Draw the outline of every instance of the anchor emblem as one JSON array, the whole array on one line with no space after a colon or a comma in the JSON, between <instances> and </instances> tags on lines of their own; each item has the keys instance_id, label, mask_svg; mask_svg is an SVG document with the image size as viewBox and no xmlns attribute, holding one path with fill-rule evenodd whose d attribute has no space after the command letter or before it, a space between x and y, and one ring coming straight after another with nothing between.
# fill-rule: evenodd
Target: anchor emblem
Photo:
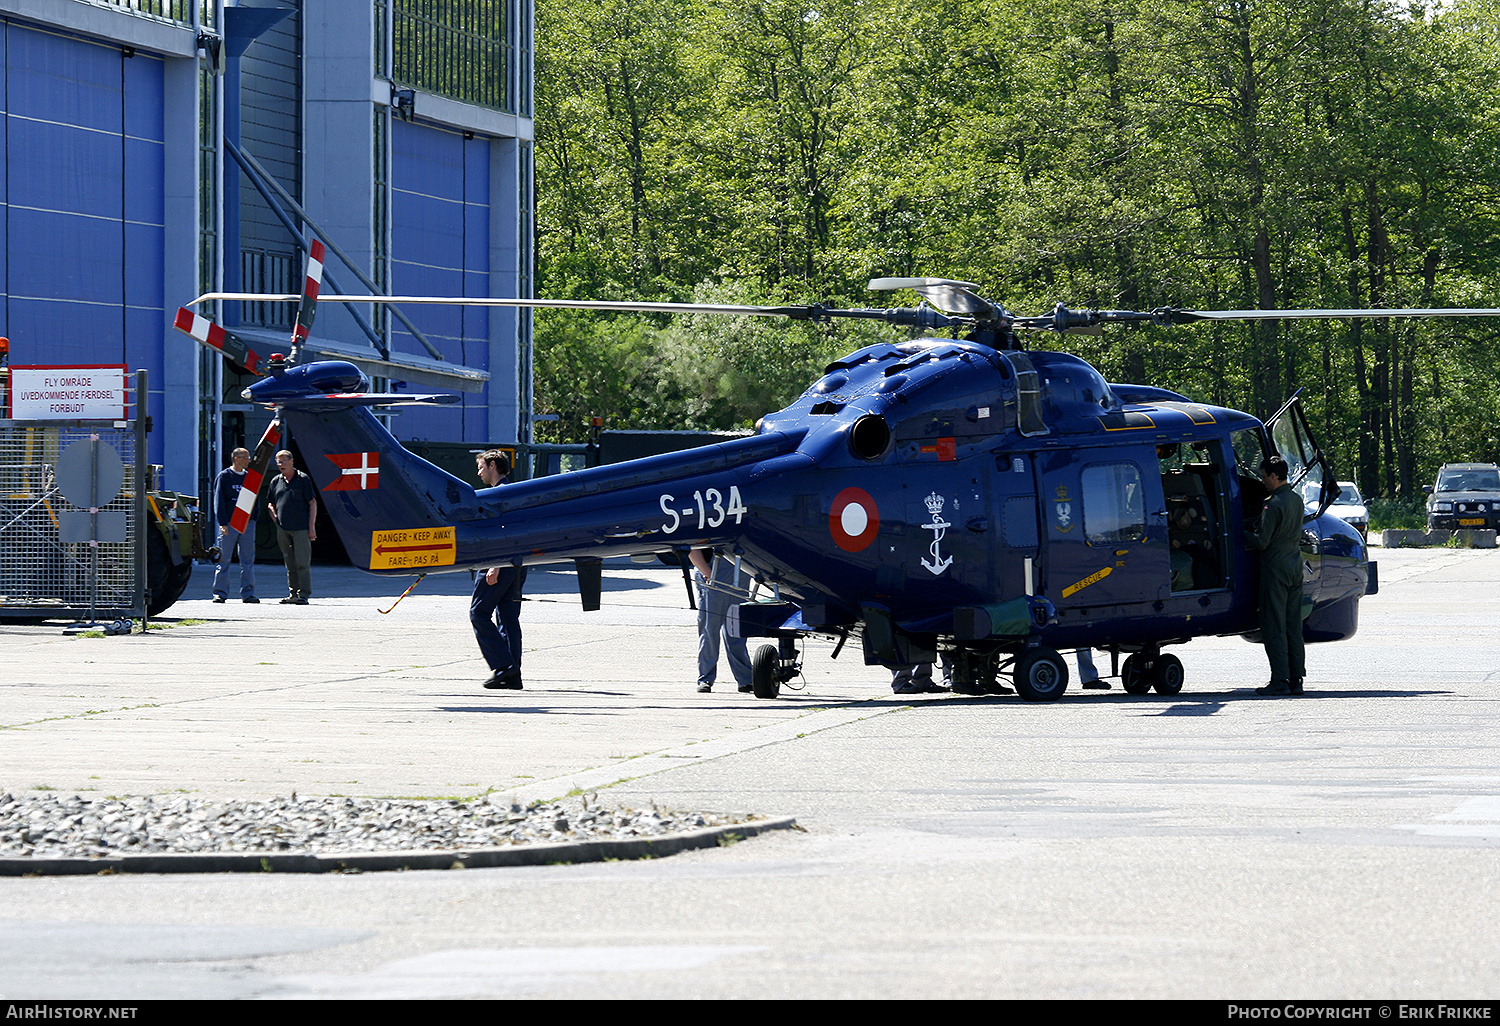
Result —
<instances>
[{"instance_id":1,"label":"anchor emblem","mask_svg":"<svg viewBox=\"0 0 1500 1026\"><path fill-rule=\"evenodd\" d=\"M928 495L924 501L932 517L932 521L921 526L925 529L936 532L930 548L932 560L922 559L922 563L933 575L940 575L953 563L953 557L943 558L939 547L947 528L953 526L942 519L941 513L945 499L934 492Z\"/></svg>"}]
</instances>

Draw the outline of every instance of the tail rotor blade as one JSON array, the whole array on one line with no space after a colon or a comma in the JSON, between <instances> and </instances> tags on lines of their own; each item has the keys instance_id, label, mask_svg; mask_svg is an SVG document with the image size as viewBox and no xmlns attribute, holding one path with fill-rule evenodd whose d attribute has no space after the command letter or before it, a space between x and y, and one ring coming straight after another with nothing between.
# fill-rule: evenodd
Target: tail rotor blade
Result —
<instances>
[{"instance_id":1,"label":"tail rotor blade","mask_svg":"<svg viewBox=\"0 0 1500 1026\"><path fill-rule=\"evenodd\" d=\"M236 502L229 527L242 534L246 533L259 491L271 459L279 446L281 438L281 421L279 416L271 421L252 455L251 464L247 467L245 479Z\"/></svg>"},{"instance_id":2,"label":"tail rotor blade","mask_svg":"<svg viewBox=\"0 0 1500 1026\"><path fill-rule=\"evenodd\" d=\"M294 353L308 340L316 312L316 306L320 292L325 252L324 244L319 239L313 239L309 247L308 259L300 305L291 341Z\"/></svg>"},{"instance_id":3,"label":"tail rotor blade","mask_svg":"<svg viewBox=\"0 0 1500 1026\"><path fill-rule=\"evenodd\" d=\"M261 373L262 358L239 336L225 329L211 320L184 307L179 307L173 326L203 344L220 352L233 363L251 373Z\"/></svg>"}]
</instances>

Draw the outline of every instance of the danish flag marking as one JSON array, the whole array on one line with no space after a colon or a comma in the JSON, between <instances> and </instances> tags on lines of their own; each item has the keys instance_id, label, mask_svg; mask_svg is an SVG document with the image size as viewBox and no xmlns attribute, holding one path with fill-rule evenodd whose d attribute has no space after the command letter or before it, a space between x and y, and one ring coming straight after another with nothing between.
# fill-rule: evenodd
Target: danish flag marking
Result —
<instances>
[{"instance_id":1,"label":"danish flag marking","mask_svg":"<svg viewBox=\"0 0 1500 1026\"><path fill-rule=\"evenodd\" d=\"M372 490L378 488L379 480L379 451L342 454L327 454L328 458L342 471L323 491L340 490Z\"/></svg>"}]
</instances>

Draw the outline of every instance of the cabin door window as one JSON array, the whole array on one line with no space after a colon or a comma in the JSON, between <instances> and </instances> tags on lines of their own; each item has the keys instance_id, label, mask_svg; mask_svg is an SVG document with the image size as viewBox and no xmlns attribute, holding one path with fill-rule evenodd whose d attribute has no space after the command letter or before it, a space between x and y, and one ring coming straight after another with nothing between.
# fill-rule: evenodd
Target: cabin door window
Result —
<instances>
[{"instance_id":1,"label":"cabin door window","mask_svg":"<svg viewBox=\"0 0 1500 1026\"><path fill-rule=\"evenodd\" d=\"M1086 466L1081 475L1083 524L1086 541L1093 546L1110 546L1143 540L1146 533L1145 516L1140 471L1133 462Z\"/></svg>"}]
</instances>

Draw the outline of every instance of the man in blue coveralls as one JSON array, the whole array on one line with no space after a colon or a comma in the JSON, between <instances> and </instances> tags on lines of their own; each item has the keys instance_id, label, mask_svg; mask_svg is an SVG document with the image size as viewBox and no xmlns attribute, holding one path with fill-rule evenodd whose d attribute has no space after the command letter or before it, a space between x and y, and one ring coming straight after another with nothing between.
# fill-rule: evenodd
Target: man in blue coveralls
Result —
<instances>
[{"instance_id":1,"label":"man in blue coveralls","mask_svg":"<svg viewBox=\"0 0 1500 1026\"><path fill-rule=\"evenodd\" d=\"M524 567L506 565L476 571L474 591L471 601L470 620L481 652L492 672L483 685L488 689L522 689L521 669L522 641L520 622L520 608L526 572ZM503 450L492 449L476 456L476 473L486 487L496 487L506 482L511 469L509 459Z\"/></svg>"}]
</instances>

